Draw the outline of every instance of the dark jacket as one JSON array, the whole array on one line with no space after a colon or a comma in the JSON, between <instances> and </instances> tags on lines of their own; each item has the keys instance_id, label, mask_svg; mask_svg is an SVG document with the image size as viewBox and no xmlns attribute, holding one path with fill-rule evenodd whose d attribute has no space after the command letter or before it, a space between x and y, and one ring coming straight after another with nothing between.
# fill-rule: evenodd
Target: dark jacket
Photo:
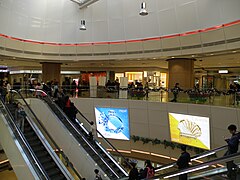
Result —
<instances>
[{"instance_id":1,"label":"dark jacket","mask_svg":"<svg viewBox=\"0 0 240 180\"><path fill-rule=\"evenodd\" d=\"M233 134L231 138L226 140L226 141L228 145L228 151L224 154L227 155L233 154L238 152L239 141L240 137L240 133L236 133L234 134Z\"/></svg>"},{"instance_id":2,"label":"dark jacket","mask_svg":"<svg viewBox=\"0 0 240 180\"><path fill-rule=\"evenodd\" d=\"M190 158L190 154L187 152L183 152L177 161L177 164L179 169L183 169L189 167Z\"/></svg>"},{"instance_id":3,"label":"dark jacket","mask_svg":"<svg viewBox=\"0 0 240 180\"><path fill-rule=\"evenodd\" d=\"M138 180L139 178L139 174L137 168L133 168L133 170L132 168L129 174L129 180Z\"/></svg>"}]
</instances>

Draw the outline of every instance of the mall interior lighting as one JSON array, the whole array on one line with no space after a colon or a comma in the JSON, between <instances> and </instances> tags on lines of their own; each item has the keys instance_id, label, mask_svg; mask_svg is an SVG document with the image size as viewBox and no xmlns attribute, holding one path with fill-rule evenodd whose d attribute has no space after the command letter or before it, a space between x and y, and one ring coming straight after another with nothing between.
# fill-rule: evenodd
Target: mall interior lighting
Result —
<instances>
[{"instance_id":1,"label":"mall interior lighting","mask_svg":"<svg viewBox=\"0 0 240 180\"><path fill-rule=\"evenodd\" d=\"M144 16L148 15L148 13L146 9L146 4L147 3L143 2L141 4L141 9L139 15Z\"/></svg>"},{"instance_id":2,"label":"mall interior lighting","mask_svg":"<svg viewBox=\"0 0 240 180\"><path fill-rule=\"evenodd\" d=\"M81 20L80 25L80 30L86 30L86 25L84 24L86 24L85 21L86 20Z\"/></svg>"}]
</instances>

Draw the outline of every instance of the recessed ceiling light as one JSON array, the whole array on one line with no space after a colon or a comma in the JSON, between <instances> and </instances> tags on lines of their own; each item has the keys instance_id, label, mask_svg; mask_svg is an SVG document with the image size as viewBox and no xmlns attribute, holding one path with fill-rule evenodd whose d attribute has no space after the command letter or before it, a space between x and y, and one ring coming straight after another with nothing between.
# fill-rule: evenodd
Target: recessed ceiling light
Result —
<instances>
[{"instance_id":1,"label":"recessed ceiling light","mask_svg":"<svg viewBox=\"0 0 240 180\"><path fill-rule=\"evenodd\" d=\"M215 54L210 54L211 56Z\"/></svg>"},{"instance_id":2,"label":"recessed ceiling light","mask_svg":"<svg viewBox=\"0 0 240 180\"><path fill-rule=\"evenodd\" d=\"M192 57L195 57L195 55L192 55Z\"/></svg>"},{"instance_id":3,"label":"recessed ceiling light","mask_svg":"<svg viewBox=\"0 0 240 180\"><path fill-rule=\"evenodd\" d=\"M236 53L238 51L232 51L232 53Z\"/></svg>"},{"instance_id":4,"label":"recessed ceiling light","mask_svg":"<svg viewBox=\"0 0 240 180\"><path fill-rule=\"evenodd\" d=\"M174 58L176 57L172 57L170 58Z\"/></svg>"},{"instance_id":5,"label":"recessed ceiling light","mask_svg":"<svg viewBox=\"0 0 240 180\"><path fill-rule=\"evenodd\" d=\"M152 59L156 59L158 58L154 58Z\"/></svg>"}]
</instances>

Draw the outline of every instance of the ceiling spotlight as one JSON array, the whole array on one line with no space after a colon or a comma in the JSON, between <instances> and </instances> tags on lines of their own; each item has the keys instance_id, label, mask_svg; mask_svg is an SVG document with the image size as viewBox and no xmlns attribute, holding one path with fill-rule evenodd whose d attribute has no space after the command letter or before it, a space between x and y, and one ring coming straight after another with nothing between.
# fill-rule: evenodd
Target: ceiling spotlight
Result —
<instances>
[{"instance_id":1,"label":"ceiling spotlight","mask_svg":"<svg viewBox=\"0 0 240 180\"><path fill-rule=\"evenodd\" d=\"M86 30L85 20L81 20L80 29L81 30Z\"/></svg>"},{"instance_id":2,"label":"ceiling spotlight","mask_svg":"<svg viewBox=\"0 0 240 180\"><path fill-rule=\"evenodd\" d=\"M139 15L144 16L148 15L148 13L146 9L146 4L147 3L143 2L141 4L141 9Z\"/></svg>"}]
</instances>

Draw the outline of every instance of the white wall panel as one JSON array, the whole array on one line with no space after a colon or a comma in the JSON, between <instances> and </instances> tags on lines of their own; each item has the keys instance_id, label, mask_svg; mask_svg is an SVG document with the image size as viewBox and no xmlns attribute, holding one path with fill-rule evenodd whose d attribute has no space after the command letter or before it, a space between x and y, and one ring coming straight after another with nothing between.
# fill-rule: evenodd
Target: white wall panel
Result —
<instances>
[{"instance_id":1,"label":"white wall panel","mask_svg":"<svg viewBox=\"0 0 240 180\"><path fill-rule=\"evenodd\" d=\"M197 6L198 16L201 30L203 27L203 29L208 27L218 25L222 23L221 20L221 7L222 9L221 3L222 5L221 1L219 4L219 0L198 0L197 3L198 4ZM229 1L228 2L229 4Z\"/></svg>"},{"instance_id":2,"label":"white wall panel","mask_svg":"<svg viewBox=\"0 0 240 180\"><path fill-rule=\"evenodd\" d=\"M127 52L128 51L143 51L143 47L142 42L128 42L130 43L126 43Z\"/></svg>"},{"instance_id":3,"label":"white wall panel","mask_svg":"<svg viewBox=\"0 0 240 180\"><path fill-rule=\"evenodd\" d=\"M109 53L109 45L107 44L108 45L104 45L106 44L102 45L98 44L100 45L94 45L93 48L93 52L96 53Z\"/></svg>"},{"instance_id":4,"label":"white wall panel","mask_svg":"<svg viewBox=\"0 0 240 180\"><path fill-rule=\"evenodd\" d=\"M76 41L78 29L78 27L77 27L75 22L64 22L63 24L62 22L62 27L61 42L71 43L72 42Z\"/></svg>"},{"instance_id":5,"label":"white wall panel","mask_svg":"<svg viewBox=\"0 0 240 180\"><path fill-rule=\"evenodd\" d=\"M238 122L237 111L231 108L220 107L216 107L212 106L211 109L211 114L212 124L217 128L226 130L229 124L238 124Z\"/></svg>"},{"instance_id":6,"label":"white wall panel","mask_svg":"<svg viewBox=\"0 0 240 180\"><path fill-rule=\"evenodd\" d=\"M60 32L61 26L60 21L56 21L48 19L44 22L43 27L44 25L44 36L43 40L49 42L59 42L61 37L61 30Z\"/></svg>"},{"instance_id":7,"label":"white wall panel","mask_svg":"<svg viewBox=\"0 0 240 180\"><path fill-rule=\"evenodd\" d=\"M199 27L199 22L197 16L196 5L196 1L188 1L187 3L181 4L178 6L177 7L177 23L179 28L177 29L181 32L192 31L190 30L198 29Z\"/></svg>"},{"instance_id":8,"label":"white wall panel","mask_svg":"<svg viewBox=\"0 0 240 180\"><path fill-rule=\"evenodd\" d=\"M29 17L32 18L38 18L42 20L45 18L45 14L42 12L46 12L45 11L47 7L47 0L40 0L42 1L36 0L30 0L32 1L28 1L29 6L30 8L26 10L29 12Z\"/></svg>"},{"instance_id":9,"label":"white wall panel","mask_svg":"<svg viewBox=\"0 0 240 180\"><path fill-rule=\"evenodd\" d=\"M24 51L40 52L42 52L42 44L38 44L28 43L24 43L23 46Z\"/></svg>"},{"instance_id":10,"label":"white wall panel","mask_svg":"<svg viewBox=\"0 0 240 180\"><path fill-rule=\"evenodd\" d=\"M179 32L178 29L176 17L176 13L174 8L170 9L168 9L159 11L158 16L160 32L161 37L162 35L166 35L165 32L168 32L168 34L175 34Z\"/></svg>"},{"instance_id":11,"label":"white wall panel","mask_svg":"<svg viewBox=\"0 0 240 180\"><path fill-rule=\"evenodd\" d=\"M108 2L108 17L112 19L122 19L123 15L123 1L115 0L111 1L111 2L112 3ZM117 7L119 8L116 8Z\"/></svg>"},{"instance_id":12,"label":"white wall panel","mask_svg":"<svg viewBox=\"0 0 240 180\"><path fill-rule=\"evenodd\" d=\"M42 45L42 52L47 53L59 53L59 46L47 45Z\"/></svg>"},{"instance_id":13,"label":"white wall panel","mask_svg":"<svg viewBox=\"0 0 240 180\"><path fill-rule=\"evenodd\" d=\"M0 25L1 23L0 28L0 33L5 34L9 34L8 28L8 24L10 16L10 9L6 7L5 7L0 4Z\"/></svg>"},{"instance_id":14,"label":"white wall panel","mask_svg":"<svg viewBox=\"0 0 240 180\"><path fill-rule=\"evenodd\" d=\"M157 50L161 49L161 44L160 40L147 40L149 41L145 41L141 42L143 43L143 49L146 50Z\"/></svg>"},{"instance_id":15,"label":"white wall panel","mask_svg":"<svg viewBox=\"0 0 240 180\"><path fill-rule=\"evenodd\" d=\"M151 36L155 37L159 35L159 24L155 22L158 22L157 15L157 13L149 13L149 15L141 18L140 20L141 22L141 31L142 29L141 34L142 32L141 37L149 37L149 34L151 34Z\"/></svg>"},{"instance_id":16,"label":"white wall panel","mask_svg":"<svg viewBox=\"0 0 240 180\"><path fill-rule=\"evenodd\" d=\"M108 47L110 47L110 52L125 52L126 51L126 47L125 43L120 43L122 44L112 44Z\"/></svg>"},{"instance_id":17,"label":"white wall panel","mask_svg":"<svg viewBox=\"0 0 240 180\"><path fill-rule=\"evenodd\" d=\"M33 17L29 18L29 28L27 29L28 33L28 37L30 37L27 39L43 39L44 33L42 29L43 25L43 20L40 18Z\"/></svg>"},{"instance_id":18,"label":"white wall panel","mask_svg":"<svg viewBox=\"0 0 240 180\"><path fill-rule=\"evenodd\" d=\"M76 47L77 51L77 54L83 54L87 53L88 54L93 52L93 47L91 46L78 46Z\"/></svg>"},{"instance_id":19,"label":"white wall panel","mask_svg":"<svg viewBox=\"0 0 240 180\"><path fill-rule=\"evenodd\" d=\"M11 39L7 39L6 38L5 43L6 48L16 49L21 50L23 50L23 43L19 41L12 41Z\"/></svg>"},{"instance_id":20,"label":"white wall panel","mask_svg":"<svg viewBox=\"0 0 240 180\"><path fill-rule=\"evenodd\" d=\"M165 38L161 40L162 42L162 47L163 49L170 48L180 47L181 46L180 43L180 38L178 37L175 37L171 38Z\"/></svg>"},{"instance_id":21,"label":"white wall panel","mask_svg":"<svg viewBox=\"0 0 240 180\"><path fill-rule=\"evenodd\" d=\"M93 36L93 40L94 42L103 41L108 41L108 25L106 21L97 21L93 23L93 30L92 28Z\"/></svg>"},{"instance_id":22,"label":"white wall panel","mask_svg":"<svg viewBox=\"0 0 240 180\"><path fill-rule=\"evenodd\" d=\"M111 41L117 41L125 39L124 27L124 23L122 19L114 19L110 18L109 21L109 28L108 26L109 33L109 37L111 37Z\"/></svg>"},{"instance_id":23,"label":"white wall panel","mask_svg":"<svg viewBox=\"0 0 240 180\"><path fill-rule=\"evenodd\" d=\"M148 113L147 109L138 109L130 108L129 116L130 116L132 124L133 123L139 123L148 124Z\"/></svg>"},{"instance_id":24,"label":"white wall panel","mask_svg":"<svg viewBox=\"0 0 240 180\"><path fill-rule=\"evenodd\" d=\"M23 14L21 14L17 12L12 12L9 17L8 21L12 23L8 23L8 31L11 36L16 37L23 38L27 38L28 26L28 16L27 16Z\"/></svg>"},{"instance_id":25,"label":"white wall panel","mask_svg":"<svg viewBox=\"0 0 240 180\"><path fill-rule=\"evenodd\" d=\"M224 31L225 33L226 39L231 39L239 37L240 33L240 24L236 24L238 25L228 26L230 27L224 27Z\"/></svg>"},{"instance_id":26,"label":"white wall panel","mask_svg":"<svg viewBox=\"0 0 240 180\"><path fill-rule=\"evenodd\" d=\"M5 38L1 37L0 38L0 45L1 47L5 47Z\"/></svg>"},{"instance_id":27,"label":"white wall panel","mask_svg":"<svg viewBox=\"0 0 240 180\"><path fill-rule=\"evenodd\" d=\"M230 22L235 20L239 20L240 14L240 1L238 0L230 0L230 3L229 1L225 1L223 0L221 4L222 9L221 14L222 12L221 17L223 19L225 19L225 21L229 21ZM214 0L216 1L218 0Z\"/></svg>"},{"instance_id":28,"label":"white wall panel","mask_svg":"<svg viewBox=\"0 0 240 180\"><path fill-rule=\"evenodd\" d=\"M76 46L60 46L59 49L60 53L65 54L76 54L77 53L76 50L77 49Z\"/></svg>"},{"instance_id":29,"label":"white wall panel","mask_svg":"<svg viewBox=\"0 0 240 180\"><path fill-rule=\"evenodd\" d=\"M124 21L125 23L125 27L124 25L125 31L125 38L128 39L139 39L141 37L141 33L140 18L139 16L132 16L134 17L129 17Z\"/></svg>"},{"instance_id":30,"label":"white wall panel","mask_svg":"<svg viewBox=\"0 0 240 180\"><path fill-rule=\"evenodd\" d=\"M203 45L205 43L218 41L225 40L225 36L224 31L223 29L217 29L219 30L210 31L201 33L201 37Z\"/></svg>"}]
</instances>

